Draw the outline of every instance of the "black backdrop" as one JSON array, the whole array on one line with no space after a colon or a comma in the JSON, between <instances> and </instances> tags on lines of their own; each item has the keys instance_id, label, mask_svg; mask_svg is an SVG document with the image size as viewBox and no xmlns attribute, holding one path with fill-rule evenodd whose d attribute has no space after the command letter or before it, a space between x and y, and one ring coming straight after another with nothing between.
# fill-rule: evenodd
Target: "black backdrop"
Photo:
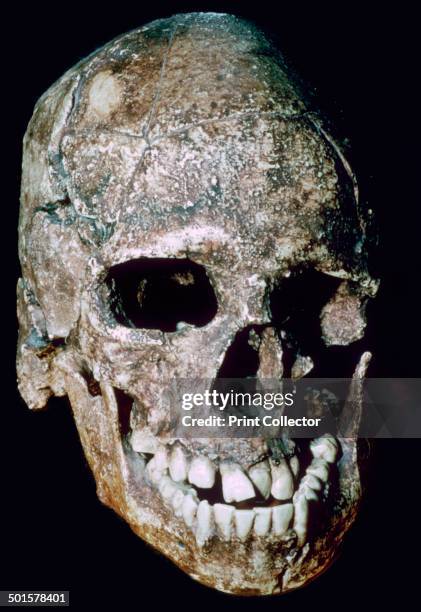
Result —
<instances>
[{"instance_id":1,"label":"black backdrop","mask_svg":"<svg viewBox=\"0 0 421 612\"><path fill-rule=\"evenodd\" d=\"M420 377L419 274L419 176L415 130L418 116L416 82L419 78L416 53L415 19L402 3L394 7L364 7L345 2L311 7L278 3L276 8L258 1L252 8L241 2L154 2L148 10L139 3L117 3L113 8L93 3L11 8L4 14L3 35L8 38L3 57L3 99L12 104L2 132L11 134L5 157L3 183L9 188L2 205L4 261L2 279L4 379L2 397L0 444L4 456L0 466L0 588L30 589L57 588L70 590L73 607L120 602L122 609L149 605L160 606L168 599L175 606L219 605L257 610L278 606L299 608L309 605L334 609L345 604L382 606L393 601L408 605L417 588L413 559L419 542L417 497L419 486L419 441L384 441L375 447L369 489L360 517L347 540L341 557L327 573L304 589L283 597L260 600L231 598L196 584L134 536L126 524L97 501L94 483L83 457L67 401L52 399L46 412L30 413L16 392L13 352L16 340L14 288L19 269L15 256L21 141L37 97L71 65L115 36L155 18L189 10L227 11L249 18L276 35L285 54L305 80L317 89L322 107L352 143L352 162L358 174L363 197L377 214L381 238L375 264L383 279L380 294L370 312L370 343L375 355L371 376Z\"/></svg>"}]
</instances>

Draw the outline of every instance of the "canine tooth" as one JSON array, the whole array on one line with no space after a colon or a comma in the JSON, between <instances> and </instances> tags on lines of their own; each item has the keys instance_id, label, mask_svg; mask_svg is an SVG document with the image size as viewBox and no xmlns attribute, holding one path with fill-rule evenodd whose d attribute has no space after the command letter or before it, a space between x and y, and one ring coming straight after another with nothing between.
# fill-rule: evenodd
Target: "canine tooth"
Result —
<instances>
[{"instance_id":1,"label":"canine tooth","mask_svg":"<svg viewBox=\"0 0 421 612\"><path fill-rule=\"evenodd\" d=\"M197 456L192 460L188 474L189 482L201 488L212 488L215 481L215 474L216 470L214 465L207 456Z\"/></svg>"},{"instance_id":2,"label":"canine tooth","mask_svg":"<svg viewBox=\"0 0 421 612\"><path fill-rule=\"evenodd\" d=\"M137 452L144 453L150 453L154 454L159 450L160 444L156 438L149 430L145 429L146 430L134 430L130 437L130 443L133 450Z\"/></svg>"},{"instance_id":3,"label":"canine tooth","mask_svg":"<svg viewBox=\"0 0 421 612\"><path fill-rule=\"evenodd\" d=\"M289 460L291 470L295 478L299 477L298 476L300 467L299 462L298 456L294 455Z\"/></svg>"},{"instance_id":4,"label":"canine tooth","mask_svg":"<svg viewBox=\"0 0 421 612\"><path fill-rule=\"evenodd\" d=\"M316 458L323 459L329 463L335 463L338 452L338 443L334 437L330 435L326 435L315 439L310 442L310 448L312 455Z\"/></svg>"},{"instance_id":5,"label":"canine tooth","mask_svg":"<svg viewBox=\"0 0 421 612\"><path fill-rule=\"evenodd\" d=\"M225 540L229 540L231 536L232 522L232 517L233 517L235 508L230 505L217 503L213 505L214 512L215 522L217 526L220 530Z\"/></svg>"},{"instance_id":6,"label":"canine tooth","mask_svg":"<svg viewBox=\"0 0 421 612\"><path fill-rule=\"evenodd\" d=\"M292 503L288 503L275 506L272 509L272 526L273 532L277 535L284 535L287 531L290 525L294 512L294 508Z\"/></svg>"},{"instance_id":7,"label":"canine tooth","mask_svg":"<svg viewBox=\"0 0 421 612\"><path fill-rule=\"evenodd\" d=\"M204 543L211 537L213 529L213 513L212 508L206 500L202 500L199 504L197 510L197 519L196 536L196 540L199 546L203 546Z\"/></svg>"},{"instance_id":8,"label":"canine tooth","mask_svg":"<svg viewBox=\"0 0 421 612\"><path fill-rule=\"evenodd\" d=\"M266 499L270 496L272 482L269 465L266 461L263 461L253 466L248 470L248 474L253 483L262 496Z\"/></svg>"},{"instance_id":9,"label":"canine tooth","mask_svg":"<svg viewBox=\"0 0 421 612\"><path fill-rule=\"evenodd\" d=\"M300 546L304 545L306 538L307 534L308 520L308 501L303 493L295 496L294 503L294 520L293 527L297 535L298 539L298 543Z\"/></svg>"},{"instance_id":10,"label":"canine tooth","mask_svg":"<svg viewBox=\"0 0 421 612\"><path fill-rule=\"evenodd\" d=\"M310 473L307 473L303 478L300 484L304 484L309 486L309 487L315 491L321 491L322 487L322 483L321 482L317 477Z\"/></svg>"},{"instance_id":11,"label":"canine tooth","mask_svg":"<svg viewBox=\"0 0 421 612\"><path fill-rule=\"evenodd\" d=\"M306 472L315 476L320 479L324 483L328 482L329 475L329 464L323 459L313 459L309 467L307 468Z\"/></svg>"},{"instance_id":12,"label":"canine tooth","mask_svg":"<svg viewBox=\"0 0 421 612\"><path fill-rule=\"evenodd\" d=\"M173 481L169 476L163 475L159 483L159 490L161 495L166 501L170 501L178 489L176 485Z\"/></svg>"},{"instance_id":13,"label":"canine tooth","mask_svg":"<svg viewBox=\"0 0 421 612\"><path fill-rule=\"evenodd\" d=\"M238 464L230 463L220 463L220 470L222 478L223 499L228 503L235 501L238 502L246 500L255 497L255 492L252 483L242 470Z\"/></svg>"},{"instance_id":14,"label":"canine tooth","mask_svg":"<svg viewBox=\"0 0 421 612\"><path fill-rule=\"evenodd\" d=\"M182 515L187 526L192 527L196 516L198 504L195 500L192 495L188 494L184 496L182 508Z\"/></svg>"},{"instance_id":15,"label":"canine tooth","mask_svg":"<svg viewBox=\"0 0 421 612\"><path fill-rule=\"evenodd\" d=\"M286 500L292 497L294 490L294 485L292 475L286 462L282 460L278 465L271 461L272 483L271 492L273 497L278 500Z\"/></svg>"},{"instance_id":16,"label":"canine tooth","mask_svg":"<svg viewBox=\"0 0 421 612\"><path fill-rule=\"evenodd\" d=\"M255 515L254 510L235 510L235 522L237 535L241 541L246 540L252 528L254 517Z\"/></svg>"},{"instance_id":17,"label":"canine tooth","mask_svg":"<svg viewBox=\"0 0 421 612\"><path fill-rule=\"evenodd\" d=\"M272 511L271 508L261 507L257 507L253 509L255 513L254 530L255 534L259 536L263 536L269 533L271 520Z\"/></svg>"},{"instance_id":18,"label":"canine tooth","mask_svg":"<svg viewBox=\"0 0 421 612\"><path fill-rule=\"evenodd\" d=\"M170 474L173 480L177 482L184 481L187 479L188 463L187 458L183 450L179 445L175 445L172 450L170 458L169 467Z\"/></svg>"}]
</instances>

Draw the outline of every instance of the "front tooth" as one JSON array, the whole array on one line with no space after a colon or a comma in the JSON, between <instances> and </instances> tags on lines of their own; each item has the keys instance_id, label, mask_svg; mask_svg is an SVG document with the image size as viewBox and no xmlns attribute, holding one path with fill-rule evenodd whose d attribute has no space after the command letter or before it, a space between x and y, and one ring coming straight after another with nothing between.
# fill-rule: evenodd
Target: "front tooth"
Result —
<instances>
[{"instance_id":1,"label":"front tooth","mask_svg":"<svg viewBox=\"0 0 421 612\"><path fill-rule=\"evenodd\" d=\"M213 505L214 511L215 522L217 526L220 530L225 540L230 540L231 535L232 523L232 517L233 517L235 508L230 505L217 503Z\"/></svg>"},{"instance_id":2,"label":"front tooth","mask_svg":"<svg viewBox=\"0 0 421 612\"><path fill-rule=\"evenodd\" d=\"M254 510L235 510L235 522L237 535L241 541L246 540L252 528L254 517Z\"/></svg>"},{"instance_id":3,"label":"front tooth","mask_svg":"<svg viewBox=\"0 0 421 612\"><path fill-rule=\"evenodd\" d=\"M187 477L188 467L188 463L187 458L183 449L178 444L173 447L171 453L169 467L170 474L173 480L177 482L185 481Z\"/></svg>"},{"instance_id":4,"label":"front tooth","mask_svg":"<svg viewBox=\"0 0 421 612\"><path fill-rule=\"evenodd\" d=\"M267 461L263 461L253 466L248 470L248 474L253 483L262 496L266 499L270 496L272 483L269 465Z\"/></svg>"},{"instance_id":5,"label":"front tooth","mask_svg":"<svg viewBox=\"0 0 421 612\"><path fill-rule=\"evenodd\" d=\"M196 536L196 540L199 546L203 546L207 540L211 537L213 529L213 513L212 508L209 504L207 500L202 500L199 504L197 510L197 519Z\"/></svg>"},{"instance_id":6,"label":"front tooth","mask_svg":"<svg viewBox=\"0 0 421 612\"><path fill-rule=\"evenodd\" d=\"M130 437L130 444L134 451L142 453L155 454L158 450L160 448L160 444L156 437L147 429L141 430L134 430Z\"/></svg>"},{"instance_id":7,"label":"front tooth","mask_svg":"<svg viewBox=\"0 0 421 612\"><path fill-rule=\"evenodd\" d=\"M198 504L194 498L190 493L184 496L182 508L182 515L187 526L192 528L197 512Z\"/></svg>"},{"instance_id":8,"label":"front tooth","mask_svg":"<svg viewBox=\"0 0 421 612\"><path fill-rule=\"evenodd\" d=\"M223 499L228 503L235 501L238 502L246 500L255 497L255 492L252 483L244 473L238 464L223 462L220 466L220 470L222 479Z\"/></svg>"},{"instance_id":9,"label":"front tooth","mask_svg":"<svg viewBox=\"0 0 421 612\"><path fill-rule=\"evenodd\" d=\"M216 470L214 465L207 456L197 456L192 460L188 474L188 478L190 482L200 488L212 488L215 482L215 474Z\"/></svg>"},{"instance_id":10,"label":"front tooth","mask_svg":"<svg viewBox=\"0 0 421 612\"><path fill-rule=\"evenodd\" d=\"M329 463L335 463L338 453L338 443L336 439L329 434L315 439L310 442L310 449L312 454L314 458L323 459Z\"/></svg>"},{"instance_id":11,"label":"front tooth","mask_svg":"<svg viewBox=\"0 0 421 612\"><path fill-rule=\"evenodd\" d=\"M280 536L285 534L288 529L294 514L294 508L292 503L288 503L275 506L272 509L272 519L273 531L276 535Z\"/></svg>"},{"instance_id":12,"label":"front tooth","mask_svg":"<svg viewBox=\"0 0 421 612\"><path fill-rule=\"evenodd\" d=\"M254 530L255 534L259 536L263 536L269 533L271 520L272 511L271 508L263 507L257 507L253 509L255 513Z\"/></svg>"},{"instance_id":13,"label":"front tooth","mask_svg":"<svg viewBox=\"0 0 421 612\"><path fill-rule=\"evenodd\" d=\"M308 502L304 494L300 493L294 497L294 520L293 527L297 535L298 539L298 545L303 546L306 540L308 523Z\"/></svg>"},{"instance_id":14,"label":"front tooth","mask_svg":"<svg viewBox=\"0 0 421 612\"><path fill-rule=\"evenodd\" d=\"M295 478L297 478L299 473L300 466L299 464L299 460L297 455L293 455L289 460L291 470Z\"/></svg>"},{"instance_id":15,"label":"front tooth","mask_svg":"<svg viewBox=\"0 0 421 612\"><path fill-rule=\"evenodd\" d=\"M309 487L315 491L321 491L322 489L322 484L320 480L317 477L310 473L307 473L302 479L300 485L303 484L308 485Z\"/></svg>"},{"instance_id":16,"label":"front tooth","mask_svg":"<svg viewBox=\"0 0 421 612\"><path fill-rule=\"evenodd\" d=\"M323 459L313 459L310 465L307 469L306 472L315 476L320 479L324 483L328 482L329 475L329 464Z\"/></svg>"},{"instance_id":17,"label":"front tooth","mask_svg":"<svg viewBox=\"0 0 421 612\"><path fill-rule=\"evenodd\" d=\"M278 500L286 500L292 497L294 490L294 484L292 474L287 464L284 460L277 464L271 461L272 483L271 492L273 497Z\"/></svg>"}]
</instances>

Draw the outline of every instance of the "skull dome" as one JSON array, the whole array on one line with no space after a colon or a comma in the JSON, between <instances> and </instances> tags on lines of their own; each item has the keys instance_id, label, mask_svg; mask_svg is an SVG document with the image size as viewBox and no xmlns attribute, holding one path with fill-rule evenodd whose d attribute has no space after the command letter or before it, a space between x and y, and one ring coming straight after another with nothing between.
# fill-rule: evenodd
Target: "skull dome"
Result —
<instances>
[{"instance_id":1,"label":"skull dome","mask_svg":"<svg viewBox=\"0 0 421 612\"><path fill-rule=\"evenodd\" d=\"M19 389L30 409L42 409L51 395L68 395L84 451L95 478L99 499L122 516L139 536L200 582L229 593L264 594L286 592L316 577L333 559L344 534L355 518L361 492L355 442L327 437L312 441L301 458L292 440L290 456L274 460L265 441L253 439L188 440L169 438L168 415L157 399L164 381L191 376L206 379L252 375L266 377L303 376L319 366L304 324L288 329L296 311L286 312L295 284L310 278L305 301L318 298L317 327L321 346L346 346L363 337L366 324L364 310L377 288L367 269L367 213L361 209L355 179L340 147L326 130L278 51L253 25L228 15L198 12L156 21L117 38L69 70L38 102L25 135L19 233L22 276L18 283L19 343L17 361ZM244 371L232 352L241 341L255 356L255 372ZM363 377L370 357L366 352L346 376ZM312 520L324 504L323 521ZM337 486L328 488L334 472Z\"/></svg>"}]
</instances>

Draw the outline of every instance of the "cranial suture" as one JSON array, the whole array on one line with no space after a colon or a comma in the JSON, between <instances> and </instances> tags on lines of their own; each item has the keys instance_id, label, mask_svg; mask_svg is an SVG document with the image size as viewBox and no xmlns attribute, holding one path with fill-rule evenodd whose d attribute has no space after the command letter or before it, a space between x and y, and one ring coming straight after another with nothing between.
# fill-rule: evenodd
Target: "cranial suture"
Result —
<instances>
[{"instance_id":1,"label":"cranial suture","mask_svg":"<svg viewBox=\"0 0 421 612\"><path fill-rule=\"evenodd\" d=\"M17 363L20 392L31 409L41 409L52 394L69 397L83 448L96 481L99 499L124 517L135 532L200 582L231 593L264 594L284 592L306 583L329 565L357 512L361 489L355 440L326 436L308 443L288 441L288 453L273 452L276 446L261 439L175 439L170 436L168 414L157 397L168 379L256 376L261 378L302 377L321 368L318 355L363 339L366 324L365 305L378 286L367 270L367 212L360 203L356 181L338 143L328 133L280 55L253 25L226 14L196 13L159 20L117 38L72 68L39 99L25 136L20 219L20 256L23 274L18 284L19 341ZM363 378L371 355L364 351L344 377Z\"/></svg>"}]
</instances>

